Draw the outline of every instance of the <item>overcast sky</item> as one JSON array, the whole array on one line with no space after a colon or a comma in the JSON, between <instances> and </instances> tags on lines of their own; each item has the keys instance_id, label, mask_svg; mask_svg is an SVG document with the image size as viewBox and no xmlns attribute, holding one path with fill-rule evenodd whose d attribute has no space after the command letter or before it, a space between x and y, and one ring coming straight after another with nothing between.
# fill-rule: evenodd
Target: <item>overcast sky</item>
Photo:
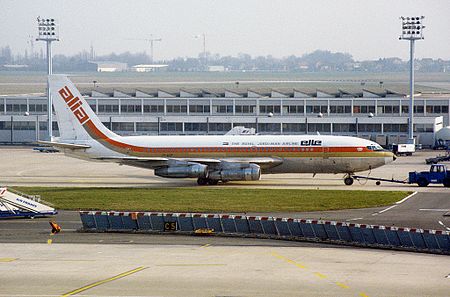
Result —
<instances>
[{"instance_id":1,"label":"overcast sky","mask_svg":"<svg viewBox=\"0 0 450 297\"><path fill-rule=\"evenodd\" d=\"M425 41L419 41L417 47L417 57L426 57L450 59L450 0L444 0L304 0L140 0L0 0L0 46L10 45L14 51L26 49L30 34L37 36L36 16L53 17L59 19L61 40L54 47L54 53L74 54L93 45L97 54L128 51L135 52L150 51L148 42L128 39L146 39L152 34L164 40L155 45L155 59L164 59L176 57L197 56L202 49L201 39L194 39L194 35L205 33L207 51L224 55L235 55L239 53L248 53L252 55L271 55L278 57L303 54L319 49L351 53L357 60L396 56L406 59L408 55L408 41L398 41L400 30L399 15L425 15Z\"/></svg>"}]
</instances>

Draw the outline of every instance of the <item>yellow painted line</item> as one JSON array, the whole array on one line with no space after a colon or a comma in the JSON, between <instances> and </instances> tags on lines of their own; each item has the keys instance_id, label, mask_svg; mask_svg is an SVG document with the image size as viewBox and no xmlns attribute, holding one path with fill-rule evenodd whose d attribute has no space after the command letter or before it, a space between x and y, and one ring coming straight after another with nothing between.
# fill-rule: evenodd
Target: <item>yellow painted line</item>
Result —
<instances>
[{"instance_id":1,"label":"yellow painted line","mask_svg":"<svg viewBox=\"0 0 450 297\"><path fill-rule=\"evenodd\" d=\"M205 248L211 246L211 244L204 244L206 245L202 245L201 248Z\"/></svg>"},{"instance_id":2,"label":"yellow painted line","mask_svg":"<svg viewBox=\"0 0 450 297\"><path fill-rule=\"evenodd\" d=\"M47 244L50 244L48 245L52 244L52 239L48 239L47 242Z\"/></svg>"},{"instance_id":3,"label":"yellow painted line","mask_svg":"<svg viewBox=\"0 0 450 297\"><path fill-rule=\"evenodd\" d=\"M336 282L336 286L337 285L342 288L347 289L351 288L345 284L338 282Z\"/></svg>"},{"instance_id":4,"label":"yellow painted line","mask_svg":"<svg viewBox=\"0 0 450 297\"><path fill-rule=\"evenodd\" d=\"M271 255L277 258L286 262L294 265L298 267L298 268L307 269L305 268L307 267L302 264L294 261L285 257L274 252L272 252Z\"/></svg>"},{"instance_id":5,"label":"yellow painted line","mask_svg":"<svg viewBox=\"0 0 450 297\"><path fill-rule=\"evenodd\" d=\"M69 292L62 295L59 297L66 297L74 295L92 288L112 281L119 279L146 269L147 268L142 266L137 268L120 274L110 278L93 283Z\"/></svg>"},{"instance_id":6,"label":"yellow painted line","mask_svg":"<svg viewBox=\"0 0 450 297\"><path fill-rule=\"evenodd\" d=\"M315 272L314 275L322 279L327 278L327 276L321 273L317 272Z\"/></svg>"},{"instance_id":7,"label":"yellow painted line","mask_svg":"<svg viewBox=\"0 0 450 297\"><path fill-rule=\"evenodd\" d=\"M359 296L364 297L370 297L363 292L361 292L360 291Z\"/></svg>"},{"instance_id":8,"label":"yellow painted line","mask_svg":"<svg viewBox=\"0 0 450 297\"><path fill-rule=\"evenodd\" d=\"M172 266L176 267L193 266L225 266L228 264L160 264L162 265L157 265L155 266L164 267L172 267Z\"/></svg>"},{"instance_id":9,"label":"yellow painted line","mask_svg":"<svg viewBox=\"0 0 450 297\"><path fill-rule=\"evenodd\" d=\"M19 258L0 258L0 262L12 262L18 259Z\"/></svg>"}]
</instances>

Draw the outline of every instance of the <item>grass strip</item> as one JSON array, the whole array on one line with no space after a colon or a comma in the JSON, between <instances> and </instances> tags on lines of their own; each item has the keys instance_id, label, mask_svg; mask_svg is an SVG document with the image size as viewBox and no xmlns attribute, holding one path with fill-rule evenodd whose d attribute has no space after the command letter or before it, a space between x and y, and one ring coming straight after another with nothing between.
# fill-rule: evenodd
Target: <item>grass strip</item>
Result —
<instances>
[{"instance_id":1,"label":"grass strip","mask_svg":"<svg viewBox=\"0 0 450 297\"><path fill-rule=\"evenodd\" d=\"M411 192L403 191L361 191L327 190L277 189L223 188L200 187L190 188L102 188L53 187L15 187L16 190L32 195L41 195L42 199L55 205L56 209L75 210L108 210L141 211L190 212L286 212L317 211L347 209L377 207L391 204L407 196Z\"/></svg>"}]
</instances>

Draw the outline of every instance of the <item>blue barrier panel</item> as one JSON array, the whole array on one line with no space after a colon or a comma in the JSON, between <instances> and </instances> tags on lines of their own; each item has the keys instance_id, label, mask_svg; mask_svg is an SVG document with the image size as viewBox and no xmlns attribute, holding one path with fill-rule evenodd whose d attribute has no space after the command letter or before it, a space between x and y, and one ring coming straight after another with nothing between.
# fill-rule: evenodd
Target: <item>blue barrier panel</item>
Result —
<instances>
[{"instance_id":1,"label":"blue barrier panel","mask_svg":"<svg viewBox=\"0 0 450 297\"><path fill-rule=\"evenodd\" d=\"M352 237L349 229L346 223L342 223L338 222L337 224L336 222L336 228L338 232L340 239L340 240L350 242L352 241Z\"/></svg>"},{"instance_id":2,"label":"blue barrier panel","mask_svg":"<svg viewBox=\"0 0 450 297\"><path fill-rule=\"evenodd\" d=\"M361 229L358 224L354 224L352 223L348 225L348 226L352 239L353 242L364 244L366 243Z\"/></svg>"},{"instance_id":3,"label":"blue barrier panel","mask_svg":"<svg viewBox=\"0 0 450 297\"><path fill-rule=\"evenodd\" d=\"M263 232L266 234L271 235L278 235L277 229L276 229L275 225L275 221L271 218L266 217L262 217L260 222L261 222L263 228Z\"/></svg>"},{"instance_id":4,"label":"blue barrier panel","mask_svg":"<svg viewBox=\"0 0 450 297\"><path fill-rule=\"evenodd\" d=\"M193 228L195 229L193 230L202 228L203 229L207 228L206 218L204 217L200 214L193 214Z\"/></svg>"},{"instance_id":5,"label":"blue barrier panel","mask_svg":"<svg viewBox=\"0 0 450 297\"><path fill-rule=\"evenodd\" d=\"M435 235L441 249L442 250L446 252L450 252L450 236L448 232L442 231L436 231L436 233Z\"/></svg>"},{"instance_id":6,"label":"blue barrier panel","mask_svg":"<svg viewBox=\"0 0 450 297\"><path fill-rule=\"evenodd\" d=\"M95 229L96 227L96 223L94 218L94 214L87 212L80 212L80 216L83 226L84 229Z\"/></svg>"},{"instance_id":7,"label":"blue barrier panel","mask_svg":"<svg viewBox=\"0 0 450 297\"><path fill-rule=\"evenodd\" d=\"M227 215L221 215L220 217L223 229L224 232L233 233L237 231L235 222L232 217L233 216Z\"/></svg>"},{"instance_id":8,"label":"blue barrier panel","mask_svg":"<svg viewBox=\"0 0 450 297\"><path fill-rule=\"evenodd\" d=\"M222 226L221 224L220 217L217 215L210 215L212 214L206 216L206 218L207 228L215 230L213 231L215 232L223 232Z\"/></svg>"},{"instance_id":9,"label":"blue barrier panel","mask_svg":"<svg viewBox=\"0 0 450 297\"><path fill-rule=\"evenodd\" d=\"M106 212L96 212L94 216L94 217L96 224L96 228L99 230L105 230L109 229L109 223L108 216Z\"/></svg>"},{"instance_id":10,"label":"blue barrier panel","mask_svg":"<svg viewBox=\"0 0 450 297\"><path fill-rule=\"evenodd\" d=\"M397 228L395 227L386 227L385 232L389 242L389 245L396 246L401 246L399 235L397 232Z\"/></svg>"},{"instance_id":11,"label":"blue barrier panel","mask_svg":"<svg viewBox=\"0 0 450 297\"><path fill-rule=\"evenodd\" d=\"M299 224L299 220L295 219L287 219L288 226L292 236L299 237L304 237L304 236Z\"/></svg>"},{"instance_id":12,"label":"blue barrier panel","mask_svg":"<svg viewBox=\"0 0 450 297\"><path fill-rule=\"evenodd\" d=\"M288 223L286 219L276 218L274 222L279 235L284 236L291 236L291 233L289 229Z\"/></svg>"},{"instance_id":13,"label":"blue barrier panel","mask_svg":"<svg viewBox=\"0 0 450 297\"><path fill-rule=\"evenodd\" d=\"M325 222L324 222L323 226L327 235L328 239L333 240L340 240L340 238L338 232L336 228L336 224L335 222L331 222L327 221Z\"/></svg>"},{"instance_id":14,"label":"blue barrier panel","mask_svg":"<svg viewBox=\"0 0 450 297\"><path fill-rule=\"evenodd\" d=\"M164 221L163 216L162 214L152 213L150 215L150 220L153 232L154 231L164 231Z\"/></svg>"},{"instance_id":15,"label":"blue barrier panel","mask_svg":"<svg viewBox=\"0 0 450 297\"><path fill-rule=\"evenodd\" d=\"M109 224L109 229L116 230L123 230L124 228L124 226L122 220L122 215L118 215L121 213L118 213L110 212L108 216Z\"/></svg>"},{"instance_id":16,"label":"blue barrier panel","mask_svg":"<svg viewBox=\"0 0 450 297\"><path fill-rule=\"evenodd\" d=\"M314 232L313 227L310 220L306 220L302 219L300 220L299 221L299 226L303 235L303 237L314 238L316 237Z\"/></svg>"},{"instance_id":17,"label":"blue barrier panel","mask_svg":"<svg viewBox=\"0 0 450 297\"><path fill-rule=\"evenodd\" d=\"M434 250L438 250L440 248L438 243L436 239L435 232L433 231L428 230L424 230L424 232L422 235L426 245L428 249Z\"/></svg>"},{"instance_id":18,"label":"blue barrier panel","mask_svg":"<svg viewBox=\"0 0 450 297\"><path fill-rule=\"evenodd\" d=\"M312 228L316 238L318 238L322 240L326 240L329 239L327 233L326 233L324 224L320 223L316 221L312 221L310 225L311 225Z\"/></svg>"},{"instance_id":19,"label":"blue barrier panel","mask_svg":"<svg viewBox=\"0 0 450 297\"><path fill-rule=\"evenodd\" d=\"M234 220L236 225L236 228L238 233L249 234L250 232L249 224L246 217L244 216L234 216Z\"/></svg>"},{"instance_id":20,"label":"blue barrier panel","mask_svg":"<svg viewBox=\"0 0 450 297\"><path fill-rule=\"evenodd\" d=\"M408 229L402 228L398 228L397 233L400 241L400 245L406 247L414 247L414 245L409 234Z\"/></svg>"},{"instance_id":21,"label":"blue barrier panel","mask_svg":"<svg viewBox=\"0 0 450 297\"><path fill-rule=\"evenodd\" d=\"M375 244L376 242L376 241L375 237L373 233L373 229L369 227L366 225L362 224L361 226L360 224L360 229L363 235L364 239L367 244Z\"/></svg>"},{"instance_id":22,"label":"blue barrier panel","mask_svg":"<svg viewBox=\"0 0 450 297\"><path fill-rule=\"evenodd\" d=\"M178 217L179 226L179 230L184 231L189 231L191 232L195 230L193 224L193 220L190 214L180 214Z\"/></svg>"},{"instance_id":23,"label":"blue barrier panel","mask_svg":"<svg viewBox=\"0 0 450 297\"><path fill-rule=\"evenodd\" d=\"M416 248L422 249L426 249L427 247L424 240L420 230L414 229L410 229L410 236L413 243Z\"/></svg>"},{"instance_id":24,"label":"blue barrier panel","mask_svg":"<svg viewBox=\"0 0 450 297\"><path fill-rule=\"evenodd\" d=\"M123 228L127 230L137 230L138 228L137 222L137 218L135 214L131 214L127 215L126 212L122 217Z\"/></svg>"},{"instance_id":25,"label":"blue barrier panel","mask_svg":"<svg viewBox=\"0 0 450 297\"><path fill-rule=\"evenodd\" d=\"M260 219L258 219L255 217L247 217L249 229L249 232L255 234L264 234L262 226Z\"/></svg>"},{"instance_id":26,"label":"blue barrier panel","mask_svg":"<svg viewBox=\"0 0 450 297\"><path fill-rule=\"evenodd\" d=\"M150 216L143 213L138 213L137 218L137 222L139 230L147 231L152 230L151 222L150 220Z\"/></svg>"},{"instance_id":27,"label":"blue barrier panel","mask_svg":"<svg viewBox=\"0 0 450 297\"><path fill-rule=\"evenodd\" d=\"M385 229L383 226L373 226L373 228L372 230L377 244L384 245L389 245L389 241L386 234Z\"/></svg>"}]
</instances>

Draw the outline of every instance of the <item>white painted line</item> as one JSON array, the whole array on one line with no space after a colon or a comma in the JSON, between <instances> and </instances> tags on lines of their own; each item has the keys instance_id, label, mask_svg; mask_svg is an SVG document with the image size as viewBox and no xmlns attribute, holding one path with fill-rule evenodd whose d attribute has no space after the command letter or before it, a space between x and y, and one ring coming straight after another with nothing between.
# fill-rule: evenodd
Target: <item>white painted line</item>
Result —
<instances>
[{"instance_id":1,"label":"white painted line","mask_svg":"<svg viewBox=\"0 0 450 297\"><path fill-rule=\"evenodd\" d=\"M396 207L397 206L399 205L396 204L394 205L393 205L376 213L373 213L372 216L374 216L380 214L381 214Z\"/></svg>"},{"instance_id":2,"label":"white painted line","mask_svg":"<svg viewBox=\"0 0 450 297\"><path fill-rule=\"evenodd\" d=\"M450 231L450 228L445 225L442 221L438 221L438 223L444 227L447 231Z\"/></svg>"},{"instance_id":3,"label":"white painted line","mask_svg":"<svg viewBox=\"0 0 450 297\"><path fill-rule=\"evenodd\" d=\"M417 191L415 192L414 192L408 196L397 202L396 203L396 204L400 204L404 202L408 199L412 197L418 193Z\"/></svg>"},{"instance_id":4,"label":"white painted line","mask_svg":"<svg viewBox=\"0 0 450 297\"><path fill-rule=\"evenodd\" d=\"M433 209L423 208L418 210L423 211L431 211L442 212L446 212L450 211L450 209Z\"/></svg>"},{"instance_id":5,"label":"white painted line","mask_svg":"<svg viewBox=\"0 0 450 297\"><path fill-rule=\"evenodd\" d=\"M358 218L354 218L346 220L347 221L353 221L363 219L362 217Z\"/></svg>"}]
</instances>

